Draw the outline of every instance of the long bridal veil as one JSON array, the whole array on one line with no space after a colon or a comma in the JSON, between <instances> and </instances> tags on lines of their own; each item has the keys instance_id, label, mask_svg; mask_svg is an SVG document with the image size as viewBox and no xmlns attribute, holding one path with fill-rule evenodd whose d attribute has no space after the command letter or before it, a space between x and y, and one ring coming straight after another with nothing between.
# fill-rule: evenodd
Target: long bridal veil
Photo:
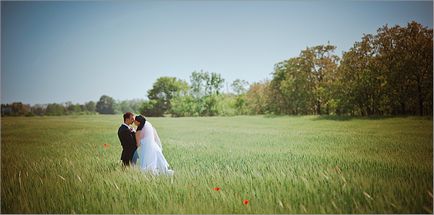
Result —
<instances>
[{"instance_id":1,"label":"long bridal veil","mask_svg":"<svg viewBox=\"0 0 434 215\"><path fill-rule=\"evenodd\" d=\"M146 122L143 128L144 136L140 141L140 168L145 171L149 171L155 174L159 174L161 173L171 175L173 174L173 171L169 169L169 165L164 156L162 152L162 147L160 139L156 130L150 122L146 121Z\"/></svg>"},{"instance_id":2,"label":"long bridal veil","mask_svg":"<svg viewBox=\"0 0 434 215\"><path fill-rule=\"evenodd\" d=\"M153 131L154 139L157 144L160 148L162 151L162 145L158 134L155 128L153 128Z\"/></svg>"}]
</instances>

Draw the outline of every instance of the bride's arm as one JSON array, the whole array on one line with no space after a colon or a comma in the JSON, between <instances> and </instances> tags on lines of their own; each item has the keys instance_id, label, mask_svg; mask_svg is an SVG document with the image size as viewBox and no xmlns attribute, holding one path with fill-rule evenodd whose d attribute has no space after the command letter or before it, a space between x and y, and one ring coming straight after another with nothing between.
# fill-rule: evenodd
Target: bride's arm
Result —
<instances>
[{"instance_id":1,"label":"bride's arm","mask_svg":"<svg viewBox=\"0 0 434 215\"><path fill-rule=\"evenodd\" d=\"M137 131L135 134L136 139L135 137L136 141L136 146L139 147L140 145L140 132L142 131Z\"/></svg>"}]
</instances>

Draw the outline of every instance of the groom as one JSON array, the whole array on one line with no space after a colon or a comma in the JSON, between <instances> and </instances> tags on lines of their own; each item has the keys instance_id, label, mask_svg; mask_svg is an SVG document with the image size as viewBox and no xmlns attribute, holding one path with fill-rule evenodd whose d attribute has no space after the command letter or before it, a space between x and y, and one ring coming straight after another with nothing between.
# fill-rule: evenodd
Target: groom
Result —
<instances>
[{"instance_id":1,"label":"groom","mask_svg":"<svg viewBox=\"0 0 434 215\"><path fill-rule=\"evenodd\" d=\"M123 163L124 166L128 166L131 164L130 163L134 165L135 164L137 159L135 155L135 152L137 148L135 136L135 132L131 125L134 121L134 116L135 115L130 112L128 112L123 115L124 123L119 127L118 132L118 136L122 146L123 150L122 149L121 159ZM133 160L133 156L135 157Z\"/></svg>"}]
</instances>

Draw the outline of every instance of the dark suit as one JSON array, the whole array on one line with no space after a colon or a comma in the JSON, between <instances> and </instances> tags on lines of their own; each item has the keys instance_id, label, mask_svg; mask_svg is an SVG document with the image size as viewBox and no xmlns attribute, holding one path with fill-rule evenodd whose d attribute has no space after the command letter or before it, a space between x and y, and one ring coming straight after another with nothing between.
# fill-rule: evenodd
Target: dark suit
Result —
<instances>
[{"instance_id":1,"label":"dark suit","mask_svg":"<svg viewBox=\"0 0 434 215\"><path fill-rule=\"evenodd\" d=\"M123 124L119 127L118 132L118 136L122 146L123 150L122 149L121 160L122 160L124 165L128 166L131 162L134 154L137 148L135 136L135 132L134 131L130 131L128 127Z\"/></svg>"}]
</instances>

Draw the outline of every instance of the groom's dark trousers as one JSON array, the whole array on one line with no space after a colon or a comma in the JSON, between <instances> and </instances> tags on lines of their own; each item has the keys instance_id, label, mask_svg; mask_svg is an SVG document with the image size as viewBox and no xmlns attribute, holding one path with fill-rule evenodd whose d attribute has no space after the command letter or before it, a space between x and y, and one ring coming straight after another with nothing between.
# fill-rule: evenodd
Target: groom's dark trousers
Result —
<instances>
[{"instance_id":1,"label":"groom's dark trousers","mask_svg":"<svg viewBox=\"0 0 434 215\"><path fill-rule=\"evenodd\" d=\"M122 146L123 150L122 149L121 159L123 163L123 165L128 166L129 166L132 160L134 153L135 152L137 148L136 144L135 133L134 131L130 131L128 127L122 124L119 128L118 131L118 136Z\"/></svg>"}]
</instances>

